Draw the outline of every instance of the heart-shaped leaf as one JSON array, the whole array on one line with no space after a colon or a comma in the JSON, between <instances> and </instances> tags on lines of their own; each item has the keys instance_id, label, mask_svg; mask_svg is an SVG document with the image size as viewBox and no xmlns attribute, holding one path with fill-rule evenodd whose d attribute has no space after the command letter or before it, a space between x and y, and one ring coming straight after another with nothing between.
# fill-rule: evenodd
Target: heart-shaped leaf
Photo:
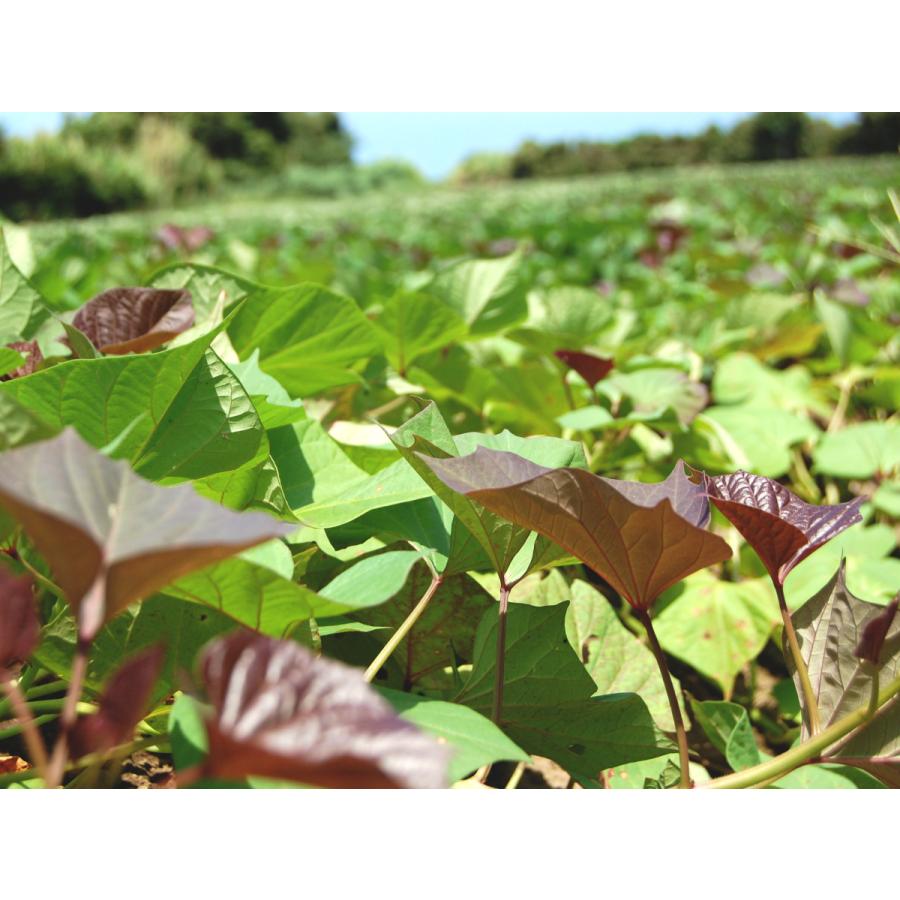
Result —
<instances>
[{"instance_id":1,"label":"heart-shaped leaf","mask_svg":"<svg viewBox=\"0 0 900 900\"><path fill-rule=\"evenodd\" d=\"M900 423L894 422L866 422L849 425L841 430L824 436L814 452L815 470L825 474L845 478L883 478L900 471Z\"/></svg>"},{"instance_id":2,"label":"heart-shaped leaf","mask_svg":"<svg viewBox=\"0 0 900 900\"><path fill-rule=\"evenodd\" d=\"M512 603L508 611L503 712L501 726L506 734L526 751L553 759L571 774L597 782L602 770L622 763L659 756L672 751L671 746L656 728L644 702L635 694L626 693L595 697L596 686L567 641L565 634L566 603L542 608ZM497 652L497 615L489 610L482 619L475 642L473 671L455 702L465 703L485 715L491 714Z\"/></svg>"},{"instance_id":3,"label":"heart-shaped leaf","mask_svg":"<svg viewBox=\"0 0 900 900\"><path fill-rule=\"evenodd\" d=\"M361 673L343 664L315 656L297 643L273 640L243 631L215 641L203 653L201 664L203 681L214 712L207 724L209 751L203 774L232 780L254 775L286 779L327 787L394 787L433 788L445 786L449 751L402 718L364 680Z\"/></svg>"},{"instance_id":4,"label":"heart-shaped leaf","mask_svg":"<svg viewBox=\"0 0 900 900\"><path fill-rule=\"evenodd\" d=\"M431 402L425 409L391 434L391 440L410 465L449 508L484 550L498 575L507 575L513 561L528 540L530 528L500 517L453 488L431 464L440 462L441 457L457 458L460 452L486 445L504 449L514 449L519 453L553 464L568 465L583 463L583 452L577 443L550 438L519 438L506 431L496 436L469 434L454 439L435 404ZM533 559L547 559L548 542L542 537L534 546Z\"/></svg>"},{"instance_id":5,"label":"heart-shaped leaf","mask_svg":"<svg viewBox=\"0 0 900 900\"><path fill-rule=\"evenodd\" d=\"M707 481L710 499L754 548L775 583L781 585L794 567L820 547L849 527L862 520L858 510L863 501L861 497L839 505L819 506L806 503L781 484L766 477L740 471L734 474L717 476Z\"/></svg>"},{"instance_id":6,"label":"heart-shaped leaf","mask_svg":"<svg viewBox=\"0 0 900 900\"><path fill-rule=\"evenodd\" d=\"M102 624L134 601L142 599L181 576L274 537L287 533L291 527L262 513L234 513L198 496L188 484L164 489L137 476L124 461L112 461L85 443L73 429L68 429L56 438L10 451L0 456L0 503L17 518L49 564L76 613L83 638L92 637ZM90 601L84 609L83 602L90 591Z\"/></svg>"},{"instance_id":7,"label":"heart-shaped leaf","mask_svg":"<svg viewBox=\"0 0 900 900\"><path fill-rule=\"evenodd\" d=\"M131 739L137 724L144 714L163 663L164 655L163 647L157 645L141 652L124 663L112 677L102 692L96 713L79 717L69 735L69 744L72 758L77 759L90 753L105 751Z\"/></svg>"},{"instance_id":8,"label":"heart-shaped leaf","mask_svg":"<svg viewBox=\"0 0 900 900\"><path fill-rule=\"evenodd\" d=\"M161 345L191 327L194 322L194 312L190 292L182 290L163 290L141 287L122 287L105 291L89 301L76 312L72 324L88 338L93 346L109 356L145 352Z\"/></svg>"},{"instance_id":9,"label":"heart-shaped leaf","mask_svg":"<svg viewBox=\"0 0 900 900\"><path fill-rule=\"evenodd\" d=\"M436 459L419 454L419 458L448 487L517 524L548 537L604 577L633 607L646 610L663 591L693 572L729 558L731 551L722 539L704 530L710 514L703 484L691 481L680 462L663 483L642 484L601 478L583 470L569 467L547 469L514 454L480 447L471 455L455 459Z\"/></svg>"},{"instance_id":10,"label":"heart-shaped leaf","mask_svg":"<svg viewBox=\"0 0 900 900\"><path fill-rule=\"evenodd\" d=\"M40 624L33 594L31 577L27 576L15 577L4 566L0 566L0 681L6 680L7 674L29 657L38 643L40 632Z\"/></svg>"}]
</instances>

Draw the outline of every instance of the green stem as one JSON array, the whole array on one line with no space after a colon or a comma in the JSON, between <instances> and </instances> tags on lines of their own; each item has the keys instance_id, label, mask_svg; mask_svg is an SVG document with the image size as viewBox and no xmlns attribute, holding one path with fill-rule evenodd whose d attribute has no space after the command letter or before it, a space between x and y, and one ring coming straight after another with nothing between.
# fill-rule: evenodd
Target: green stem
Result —
<instances>
[{"instance_id":1,"label":"green stem","mask_svg":"<svg viewBox=\"0 0 900 900\"><path fill-rule=\"evenodd\" d=\"M754 787L772 781L788 773L799 766L821 756L822 752L871 718L871 704L867 704L852 712L816 735L773 759L736 773L714 779L699 787L716 789ZM881 707L900 692L900 676L878 693L877 706Z\"/></svg>"},{"instance_id":2,"label":"green stem","mask_svg":"<svg viewBox=\"0 0 900 900\"><path fill-rule=\"evenodd\" d=\"M366 670L364 676L366 681L371 683L384 664L424 612L432 598L439 588L443 580L440 575L435 574L428 588L416 605L394 633L373 661Z\"/></svg>"},{"instance_id":3,"label":"green stem","mask_svg":"<svg viewBox=\"0 0 900 900\"><path fill-rule=\"evenodd\" d=\"M37 770L37 774L43 777L47 766L47 756L45 744L36 724L34 716L18 686L14 681L7 681L0 685L10 701L15 715L23 729L23 734L31 765Z\"/></svg>"},{"instance_id":4,"label":"green stem","mask_svg":"<svg viewBox=\"0 0 900 900\"><path fill-rule=\"evenodd\" d=\"M0 729L0 740L5 740L12 737L16 737L22 734L24 730L24 725L20 723L4 729ZM34 718L33 723L36 728L54 720L58 717L52 713Z\"/></svg>"},{"instance_id":5,"label":"green stem","mask_svg":"<svg viewBox=\"0 0 900 900\"><path fill-rule=\"evenodd\" d=\"M666 659L653 627L649 613L644 610L635 610L636 616L646 629L650 644L663 680L675 727L679 751L680 769L680 788L688 789L694 786L690 777L689 762L689 751L686 730Z\"/></svg>"},{"instance_id":6,"label":"green stem","mask_svg":"<svg viewBox=\"0 0 900 900\"><path fill-rule=\"evenodd\" d=\"M810 680L806 663L803 658L791 617L786 602L782 584L774 582L786 636L793 661L800 681L805 703L808 728L811 736L817 734L820 729L820 724L816 697Z\"/></svg>"},{"instance_id":7,"label":"green stem","mask_svg":"<svg viewBox=\"0 0 900 900\"><path fill-rule=\"evenodd\" d=\"M495 676L492 707L492 721L496 724L500 724L503 708L503 699L505 679L505 653L507 617L510 591L512 587L506 584L505 579L501 575L499 606Z\"/></svg>"},{"instance_id":8,"label":"green stem","mask_svg":"<svg viewBox=\"0 0 900 900\"><path fill-rule=\"evenodd\" d=\"M868 712L870 716L874 716L878 708L878 699L880 684L880 667L876 667L872 675L871 690Z\"/></svg>"}]
</instances>

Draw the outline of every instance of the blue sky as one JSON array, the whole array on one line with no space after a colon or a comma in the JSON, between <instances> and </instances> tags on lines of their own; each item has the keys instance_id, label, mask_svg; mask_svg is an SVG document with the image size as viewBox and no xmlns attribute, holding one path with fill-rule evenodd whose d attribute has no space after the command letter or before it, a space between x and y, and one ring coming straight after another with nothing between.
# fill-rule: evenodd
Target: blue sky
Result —
<instances>
[{"instance_id":1,"label":"blue sky","mask_svg":"<svg viewBox=\"0 0 900 900\"><path fill-rule=\"evenodd\" d=\"M698 132L712 123L727 128L744 117L745 113L719 112L671 112L563 113L541 112L488 113L476 112L444 113L403 113L350 112L341 114L345 126L355 137L355 159L363 164L385 158L404 158L410 160L430 178L443 178L466 156L482 151L510 151L528 138L543 141L588 139L615 140L641 133L688 134ZM62 112L0 113L0 124L7 133L27 135L56 128L62 120ZM850 121L855 113L816 113L838 124Z\"/></svg>"}]
</instances>

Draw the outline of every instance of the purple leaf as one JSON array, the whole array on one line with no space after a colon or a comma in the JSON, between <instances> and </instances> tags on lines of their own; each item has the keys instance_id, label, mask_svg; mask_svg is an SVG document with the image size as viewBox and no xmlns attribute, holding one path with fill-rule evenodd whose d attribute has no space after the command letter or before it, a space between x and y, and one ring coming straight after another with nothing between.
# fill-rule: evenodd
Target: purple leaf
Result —
<instances>
[{"instance_id":1,"label":"purple leaf","mask_svg":"<svg viewBox=\"0 0 900 900\"><path fill-rule=\"evenodd\" d=\"M439 459L419 456L449 488L471 498L502 517L550 538L605 578L633 607L646 610L667 589L693 572L728 558L732 552L722 539L704 530L709 514L703 479L691 480L680 463L661 484L639 484L606 479L577 468L546 469L514 454L479 447L474 454L458 458Z\"/></svg>"},{"instance_id":2,"label":"purple leaf","mask_svg":"<svg viewBox=\"0 0 900 900\"><path fill-rule=\"evenodd\" d=\"M433 788L445 786L449 750L402 719L365 681L360 672L343 664L314 655L299 644L240 631L213 642L203 653L200 670L214 711L208 724L209 754L203 770L207 777L239 779L252 774L327 787L372 788Z\"/></svg>"},{"instance_id":3,"label":"purple leaf","mask_svg":"<svg viewBox=\"0 0 900 900\"><path fill-rule=\"evenodd\" d=\"M100 697L98 712L78 718L69 736L70 755L73 760L91 753L102 752L128 741L133 737L134 729L143 716L164 659L164 650L160 644L140 652L123 664L111 678Z\"/></svg>"},{"instance_id":4,"label":"purple leaf","mask_svg":"<svg viewBox=\"0 0 900 900\"><path fill-rule=\"evenodd\" d=\"M0 680L6 680L17 667L28 658L37 645L40 637L40 626L32 589L32 582L29 576L15 577L4 567L0 566Z\"/></svg>"},{"instance_id":5,"label":"purple leaf","mask_svg":"<svg viewBox=\"0 0 900 900\"><path fill-rule=\"evenodd\" d=\"M261 513L236 513L198 496L191 486L160 487L136 475L124 461L113 461L90 446L71 428L51 440L31 444L0 455L0 503L19 521L44 557L78 617L82 637L91 638L101 625L133 602L146 597L184 575L290 531L292 527Z\"/></svg>"},{"instance_id":6,"label":"purple leaf","mask_svg":"<svg viewBox=\"0 0 900 900\"><path fill-rule=\"evenodd\" d=\"M576 372L593 388L601 380L607 376L614 366L614 361L611 359L599 357L592 354L570 350L557 350L554 355L568 367Z\"/></svg>"},{"instance_id":7,"label":"purple leaf","mask_svg":"<svg viewBox=\"0 0 900 900\"><path fill-rule=\"evenodd\" d=\"M862 635L856 649L855 654L858 659L868 662L875 666L879 665L886 638L896 615L900 604L900 595L897 596L883 611L867 622L863 628Z\"/></svg>"},{"instance_id":8,"label":"purple leaf","mask_svg":"<svg viewBox=\"0 0 900 900\"><path fill-rule=\"evenodd\" d=\"M89 301L77 311L72 324L90 339L92 344L104 354L113 355L143 352L157 347L190 328L194 322L194 311L190 292L185 290L165 290L137 287L124 287L105 291Z\"/></svg>"},{"instance_id":9,"label":"purple leaf","mask_svg":"<svg viewBox=\"0 0 900 900\"><path fill-rule=\"evenodd\" d=\"M819 506L806 503L781 484L767 477L740 471L734 474L717 476L708 480L709 497L755 550L775 583L782 586L790 571L813 552L846 529L862 520L858 510L864 500L860 498L835 506Z\"/></svg>"}]
</instances>

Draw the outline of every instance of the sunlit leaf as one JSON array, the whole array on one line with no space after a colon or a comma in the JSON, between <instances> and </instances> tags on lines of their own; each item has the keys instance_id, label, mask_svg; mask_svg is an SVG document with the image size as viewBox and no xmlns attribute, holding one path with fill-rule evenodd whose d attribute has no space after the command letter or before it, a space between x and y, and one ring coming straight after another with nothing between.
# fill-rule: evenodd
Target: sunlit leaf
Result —
<instances>
[{"instance_id":1,"label":"sunlit leaf","mask_svg":"<svg viewBox=\"0 0 900 900\"><path fill-rule=\"evenodd\" d=\"M55 578L76 611L83 634L93 636L102 624L134 601L148 596L178 577L288 531L290 527L262 513L235 513L199 497L189 485L161 488L137 476L125 462L111 460L89 446L69 428L56 438L10 451L0 457L0 503L18 519L52 569Z\"/></svg>"},{"instance_id":2,"label":"sunlit leaf","mask_svg":"<svg viewBox=\"0 0 900 900\"><path fill-rule=\"evenodd\" d=\"M207 724L210 751L203 768L207 776L231 779L255 774L328 787L405 787L428 788L445 786L449 751L395 714L390 705L365 682L359 672L337 662L315 656L296 643L273 640L242 631L216 641L205 650L201 664L203 682L214 711Z\"/></svg>"}]
</instances>

